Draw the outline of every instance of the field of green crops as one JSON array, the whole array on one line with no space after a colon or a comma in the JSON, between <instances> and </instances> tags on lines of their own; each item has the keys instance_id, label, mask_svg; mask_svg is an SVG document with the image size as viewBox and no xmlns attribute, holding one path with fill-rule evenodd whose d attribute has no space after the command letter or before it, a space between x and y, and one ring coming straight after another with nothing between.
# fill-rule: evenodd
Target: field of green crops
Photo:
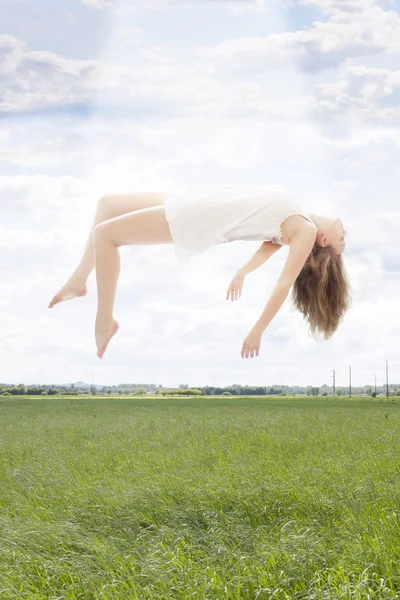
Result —
<instances>
[{"instance_id":1,"label":"field of green crops","mask_svg":"<svg viewBox=\"0 0 400 600\"><path fill-rule=\"evenodd\" d=\"M79 397L0 398L0 599L123 599L236 599L400 599L400 398L285 398L271 397L141 398Z\"/></svg>"}]
</instances>

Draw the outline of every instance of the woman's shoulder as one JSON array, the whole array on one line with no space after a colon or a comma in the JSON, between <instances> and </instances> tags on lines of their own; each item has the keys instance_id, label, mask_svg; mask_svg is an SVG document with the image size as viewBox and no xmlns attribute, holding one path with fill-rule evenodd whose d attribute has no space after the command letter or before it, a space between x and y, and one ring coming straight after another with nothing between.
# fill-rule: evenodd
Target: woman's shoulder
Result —
<instances>
[{"instance_id":1,"label":"woman's shoulder","mask_svg":"<svg viewBox=\"0 0 400 600\"><path fill-rule=\"evenodd\" d=\"M302 236L305 239L309 239L313 238L315 242L317 234L317 229L314 223L307 219L307 215L298 213L289 215L281 225L282 236L281 237L283 244L288 244L296 237Z\"/></svg>"}]
</instances>

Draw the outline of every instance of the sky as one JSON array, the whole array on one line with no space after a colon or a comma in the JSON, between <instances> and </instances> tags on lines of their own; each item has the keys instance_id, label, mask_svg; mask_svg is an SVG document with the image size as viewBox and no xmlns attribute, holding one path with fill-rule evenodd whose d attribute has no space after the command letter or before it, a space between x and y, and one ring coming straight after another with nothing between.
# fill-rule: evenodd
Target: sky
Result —
<instances>
[{"instance_id":1,"label":"sky","mask_svg":"<svg viewBox=\"0 0 400 600\"><path fill-rule=\"evenodd\" d=\"M67 5L53 0L2 0L0 7L0 254L1 383L51 384L82 381L98 384L151 383L166 385L332 385L332 370L336 369L336 387L347 386L350 364L353 385L385 384L388 359L391 382L400 382L399 336L400 258L400 2L395 0L71 0ZM329 341L315 341L288 299L264 332L258 358L241 359L242 342L261 314L287 259L288 245L246 278L240 302L226 301L226 290L235 273L259 247L259 242L239 241L212 247L183 267L177 262L172 245L121 247L121 271L114 312L121 327L101 360L96 357L94 326L97 302L94 272L88 280L89 294L48 309L49 300L67 280L79 262L99 198L108 193L149 191L167 193L202 185L225 184L284 185L308 212L331 218L341 218L348 233L343 260L352 286L353 304L335 335Z\"/></svg>"}]
</instances>

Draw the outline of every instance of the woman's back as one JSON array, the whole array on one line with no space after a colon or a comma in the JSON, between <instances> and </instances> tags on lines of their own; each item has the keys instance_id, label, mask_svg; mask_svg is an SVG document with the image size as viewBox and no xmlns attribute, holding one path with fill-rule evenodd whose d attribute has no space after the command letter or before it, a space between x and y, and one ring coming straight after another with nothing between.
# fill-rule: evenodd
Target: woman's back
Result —
<instances>
[{"instance_id":1,"label":"woman's back","mask_svg":"<svg viewBox=\"0 0 400 600\"><path fill-rule=\"evenodd\" d=\"M176 254L180 262L184 263L213 245L239 240L258 241L270 241L282 245L281 232L281 224L289 215L300 214L312 223L311 218L283 187L276 185L269 186L229 185L216 185L189 189L176 193L168 193L164 195L165 214L169 224Z\"/></svg>"}]
</instances>

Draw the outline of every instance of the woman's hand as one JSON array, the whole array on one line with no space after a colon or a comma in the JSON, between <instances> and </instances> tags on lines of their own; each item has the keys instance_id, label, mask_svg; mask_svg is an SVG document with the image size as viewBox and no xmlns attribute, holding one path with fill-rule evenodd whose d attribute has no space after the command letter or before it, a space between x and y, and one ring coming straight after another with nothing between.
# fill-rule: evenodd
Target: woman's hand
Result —
<instances>
[{"instance_id":1,"label":"woman's hand","mask_svg":"<svg viewBox=\"0 0 400 600\"><path fill-rule=\"evenodd\" d=\"M245 355L249 359L249 353L252 358L255 356L259 356L259 350L261 343L261 333L254 328L246 337L243 343L241 355L243 359Z\"/></svg>"},{"instance_id":2,"label":"woman's hand","mask_svg":"<svg viewBox=\"0 0 400 600\"><path fill-rule=\"evenodd\" d=\"M237 272L236 274L230 283L228 288L227 293L226 299L228 300L231 295L231 301L237 300L241 297L244 280L244 276Z\"/></svg>"}]
</instances>

